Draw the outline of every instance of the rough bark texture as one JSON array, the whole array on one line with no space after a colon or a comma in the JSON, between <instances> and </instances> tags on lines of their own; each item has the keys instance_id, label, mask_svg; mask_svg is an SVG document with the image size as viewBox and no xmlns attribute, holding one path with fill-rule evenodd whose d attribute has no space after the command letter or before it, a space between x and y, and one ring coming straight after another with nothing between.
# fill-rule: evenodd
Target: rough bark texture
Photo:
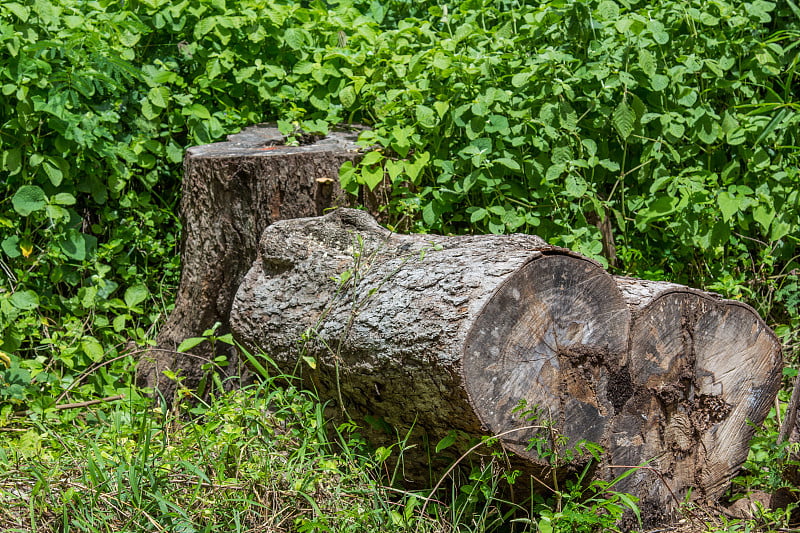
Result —
<instances>
[{"instance_id":1,"label":"rough bark texture","mask_svg":"<svg viewBox=\"0 0 800 533\"><path fill-rule=\"evenodd\" d=\"M338 171L343 162L360 158L359 148L354 144L358 131L335 132L302 146L284 146L284 138L275 127L259 124L229 137L229 141L190 148L185 155L181 210L183 233L181 251L182 273L174 310L158 336L157 347L142 358L139 368L139 380L147 386L158 388L170 401L174 385L162 375L164 369L180 370L190 387L196 385L203 373L200 367L208 360L175 353L175 349L184 339L198 336L217 322L222 324L219 333L226 333L232 298L243 277L255 259L258 240L264 229L276 220L319 215L328 207L347 204L348 200L338 185Z\"/></svg>"},{"instance_id":2,"label":"rough bark texture","mask_svg":"<svg viewBox=\"0 0 800 533\"><path fill-rule=\"evenodd\" d=\"M530 439L543 434L530 427L548 418L569 447L583 438L601 444L609 452L597 475L613 478L621 472L618 466L646 464L617 487L642 497L646 516L652 524L666 517L690 487L699 499L717 498L745 459L752 429L745 421L762 422L779 387L781 356L777 339L750 307L678 285L612 277L594 262L530 236L451 237L390 234L362 211L338 210L324 217L281 221L269 227L262 236L258 257L236 293L231 318L233 332L248 348L269 354L285 372L305 374L323 396L355 419L379 417L402 433L412 426L425 434L431 447L454 429L470 436L499 435L503 447L515 453L524 469L541 475L549 464L526 446ZM539 414L534 423L514 409L522 403ZM578 467L586 458L577 457L562 468ZM300 353L316 361L313 369L299 358Z\"/></svg>"}]
</instances>

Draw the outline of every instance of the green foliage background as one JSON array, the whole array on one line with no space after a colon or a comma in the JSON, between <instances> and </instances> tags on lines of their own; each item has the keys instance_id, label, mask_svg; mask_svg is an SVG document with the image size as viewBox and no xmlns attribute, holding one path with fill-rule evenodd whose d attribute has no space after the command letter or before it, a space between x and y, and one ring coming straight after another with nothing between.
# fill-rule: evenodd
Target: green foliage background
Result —
<instances>
[{"instance_id":1,"label":"green foliage background","mask_svg":"<svg viewBox=\"0 0 800 533\"><path fill-rule=\"evenodd\" d=\"M0 371L2 417L26 403L45 411L68 389L74 397L113 395L130 386L133 359L124 349L129 341L146 344L169 310L179 273L177 204L184 148L213 141L247 124L276 119L284 131L323 131L340 122L363 122L373 127L361 137L366 146L378 146L357 168L343 167L340 177L348 191L390 185L385 202L387 220L397 229L427 232L529 232L607 262L597 221L610 220L617 254L615 271L650 278L672 279L715 290L754 304L783 337L792 359L798 323L798 207L800 11L795 2L559 1L528 3L506 0L470 0L449 5L427 1L130 0L23 0L0 3L0 267L0 349L10 355L10 367Z\"/></svg>"}]
</instances>

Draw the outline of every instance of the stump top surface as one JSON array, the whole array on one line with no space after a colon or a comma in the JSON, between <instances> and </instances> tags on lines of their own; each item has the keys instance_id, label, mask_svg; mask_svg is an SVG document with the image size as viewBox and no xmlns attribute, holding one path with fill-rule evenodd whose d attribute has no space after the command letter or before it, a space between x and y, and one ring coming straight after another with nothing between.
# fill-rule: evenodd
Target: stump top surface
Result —
<instances>
[{"instance_id":1,"label":"stump top surface","mask_svg":"<svg viewBox=\"0 0 800 533\"><path fill-rule=\"evenodd\" d=\"M359 133L365 128L361 126L349 126L345 129L331 131L326 136L307 136L307 142L296 146L286 146L286 138L274 124L257 124L243 129L241 132L227 136L227 141L192 147L187 150L187 156L191 158L210 158L252 156L272 157L293 154L315 152L359 152L364 150L357 143Z\"/></svg>"}]
</instances>

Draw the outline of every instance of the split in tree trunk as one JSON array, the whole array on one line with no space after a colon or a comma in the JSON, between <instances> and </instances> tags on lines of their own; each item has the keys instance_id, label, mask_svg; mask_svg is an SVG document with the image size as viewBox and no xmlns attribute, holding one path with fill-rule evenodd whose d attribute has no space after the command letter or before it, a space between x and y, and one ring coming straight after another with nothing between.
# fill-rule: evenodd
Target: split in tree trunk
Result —
<instances>
[{"instance_id":1,"label":"split in tree trunk","mask_svg":"<svg viewBox=\"0 0 800 533\"><path fill-rule=\"evenodd\" d=\"M336 401L341 414L354 418L379 417L401 432L413 427L424 433L432 447L455 429L470 438L495 434L528 473L542 475L551 464L529 449L528 442L540 435L541 420L547 419L570 448L583 439L601 444L608 453L597 474L612 478L620 473L616 466L647 464L618 487L644 499L646 515L654 523L665 517L689 488L699 498L716 499L745 459L753 424L762 422L779 387L781 356L777 339L750 307L677 285L612 277L595 262L527 235L455 237L390 234L362 211L340 210L324 217L281 221L264 231L257 259L238 290L230 319L235 336L249 349L266 353L288 374L303 373L325 399ZM588 458L577 456L559 465L565 471L580 467ZM537 421L526 420L519 406L539 413ZM299 355L315 362L311 369Z\"/></svg>"}]
</instances>

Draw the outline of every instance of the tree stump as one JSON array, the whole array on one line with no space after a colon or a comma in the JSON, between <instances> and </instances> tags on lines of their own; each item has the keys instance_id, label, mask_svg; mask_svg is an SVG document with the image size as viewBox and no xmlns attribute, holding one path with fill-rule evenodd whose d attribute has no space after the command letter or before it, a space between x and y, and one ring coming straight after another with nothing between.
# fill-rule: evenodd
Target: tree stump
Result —
<instances>
[{"instance_id":1,"label":"tree stump","mask_svg":"<svg viewBox=\"0 0 800 533\"><path fill-rule=\"evenodd\" d=\"M272 224L263 234L256 259L237 292L230 317L234 336L248 348L269 355L284 372L303 375L345 415L357 420L377 416L402 433L412 427L422 432L432 447L455 430L466 436L496 435L527 472L540 476L554 465L529 448L529 440L541 438L543 420L572 447L583 439L601 444L608 452L596 475L615 478L621 466L643 466L617 487L641 497L648 517L658 523L690 488L698 498L713 499L720 495L745 458L753 429L745 422L762 423L779 386L781 355L778 340L750 307L678 285L612 277L595 262L567 250L551 247L537 237L520 235L451 237L391 234L363 212L341 209L323 217L287 220ZM564 471L581 467L588 458L577 455L557 465ZM536 411L536 419L526 419L525 411Z\"/></svg>"},{"instance_id":2,"label":"tree stump","mask_svg":"<svg viewBox=\"0 0 800 533\"><path fill-rule=\"evenodd\" d=\"M162 375L164 369L179 370L189 387L195 387L205 372L200 367L209 360L175 352L177 346L185 339L199 336L219 321L218 335L228 331L228 317L233 296L243 277L254 261L259 237L269 224L282 219L320 215L327 207L348 205L351 201L338 185L338 170L345 161L354 161L362 156L356 143L359 129L331 132L328 136L307 138L300 146L286 146L284 136L273 126L263 124L247 128L224 142L189 148L184 159L184 174L180 212L183 228L181 248L182 272L174 309L158 335L157 346L141 358L138 375L141 384L161 390L167 400L171 400L174 384Z\"/></svg>"}]
</instances>

